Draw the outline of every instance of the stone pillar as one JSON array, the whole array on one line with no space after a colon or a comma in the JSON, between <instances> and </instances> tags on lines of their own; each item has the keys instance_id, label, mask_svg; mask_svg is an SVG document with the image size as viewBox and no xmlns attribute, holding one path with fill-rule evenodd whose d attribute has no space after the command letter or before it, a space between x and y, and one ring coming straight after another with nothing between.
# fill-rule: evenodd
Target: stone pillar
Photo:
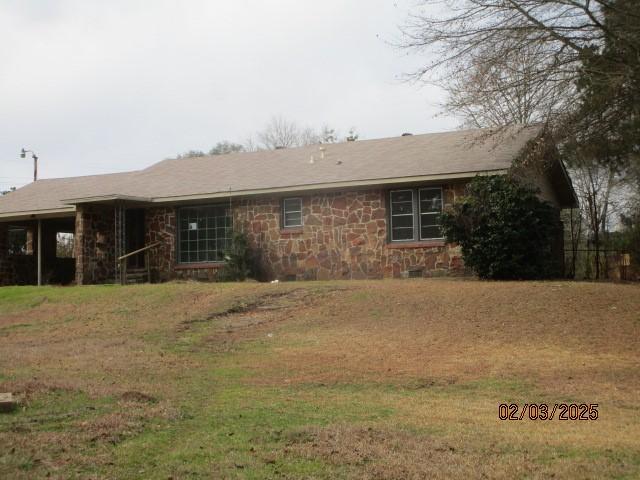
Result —
<instances>
[{"instance_id":1,"label":"stone pillar","mask_svg":"<svg viewBox=\"0 0 640 480\"><path fill-rule=\"evenodd\" d=\"M175 278L177 220L176 209L171 207L148 208L145 213L145 244L148 245L158 242L162 242L160 246L149 251L149 258L152 281L166 281Z\"/></svg>"},{"instance_id":2,"label":"stone pillar","mask_svg":"<svg viewBox=\"0 0 640 480\"><path fill-rule=\"evenodd\" d=\"M83 217L84 207L79 204L76 208L74 243L74 254L76 263L75 274L75 281L77 285L83 285L85 282L85 250L84 245L86 236L84 227L85 223Z\"/></svg>"}]
</instances>

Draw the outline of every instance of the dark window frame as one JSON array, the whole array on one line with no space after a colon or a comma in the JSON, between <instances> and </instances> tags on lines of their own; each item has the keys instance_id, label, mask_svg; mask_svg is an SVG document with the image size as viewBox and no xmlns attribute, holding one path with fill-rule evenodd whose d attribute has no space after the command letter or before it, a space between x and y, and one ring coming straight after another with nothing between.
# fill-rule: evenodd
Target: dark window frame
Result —
<instances>
[{"instance_id":1,"label":"dark window frame","mask_svg":"<svg viewBox=\"0 0 640 480\"><path fill-rule=\"evenodd\" d=\"M224 252L229 246L231 241L233 229L233 217L229 204L215 203L211 204L192 205L181 207L177 209L176 222L177 238L176 247L176 263L180 265L201 264L201 263L214 264L223 264L224 260L223 256ZM183 238L184 233L189 232L189 228L183 230L182 225L183 215L190 210L207 209L215 209L220 208L224 209L225 215L203 216L195 215L194 219L198 222L200 219L204 219L207 224L205 228L196 227L198 233L195 240ZM192 243L196 242L196 247L193 251L190 247L185 252L182 247L184 242ZM224 218L224 226L217 226L217 218ZM208 223L211 218L215 219L215 227L209 227ZM217 259L213 260L207 258L210 252L213 252ZM220 238L218 236L218 229L224 229L224 236ZM204 238L200 238L199 231L205 230ZM205 242L205 248L200 250L200 242ZM217 248L220 241L224 244L222 248ZM183 254L187 254L187 260L183 260ZM208 237L209 232L214 232L212 237ZM193 223L188 216L187 223ZM193 253L198 259L191 259ZM207 248L213 243L215 248ZM201 260L201 253L202 253L205 258Z\"/></svg>"},{"instance_id":2,"label":"dark window frame","mask_svg":"<svg viewBox=\"0 0 640 480\"><path fill-rule=\"evenodd\" d=\"M414 188L404 188L400 189L394 189L389 192L389 199L388 203L389 207L389 237L392 242L396 243L407 242L411 242L415 241L416 220L416 216L415 212L416 208L416 193ZM397 227L399 228L412 229L413 233L412 237L409 239L394 239L393 236L394 229L393 220L393 216L411 216L412 220L412 224L411 227ZM412 210L410 214L393 214L393 194L401 192L411 192L411 198Z\"/></svg>"},{"instance_id":3,"label":"dark window frame","mask_svg":"<svg viewBox=\"0 0 640 480\"><path fill-rule=\"evenodd\" d=\"M389 190L387 197L388 218L388 243L396 244L422 242L439 241L444 240L444 236L434 237L422 237L422 214L431 212L421 212L421 192L425 190L440 190L440 214L442 214L444 207L444 190L442 185L434 185L428 186L400 188ZM393 221L393 217L399 214L393 215L393 194L397 192L406 192L410 191L412 195L412 213L411 211L413 233L412 238L404 239L394 239ZM436 225L430 224L424 226L434 226Z\"/></svg>"},{"instance_id":4,"label":"dark window frame","mask_svg":"<svg viewBox=\"0 0 640 480\"><path fill-rule=\"evenodd\" d=\"M303 201L302 197L287 197L282 199L281 207L282 229L292 229L301 228L304 226L303 207ZM287 213L300 213L300 223L293 225L287 225ZM300 204L299 210L287 210L286 205L286 201L299 200Z\"/></svg>"},{"instance_id":5,"label":"dark window frame","mask_svg":"<svg viewBox=\"0 0 640 480\"><path fill-rule=\"evenodd\" d=\"M418 193L418 207L419 225L418 236L420 241L443 240L444 236L441 234L439 237L422 237L422 232L423 226L442 226L438 224L433 224L423 225L422 222L423 214L431 214L434 212L422 212L422 202L421 193L426 190L439 190L440 194L440 208L439 215L443 214L444 202L444 194L442 186L434 186L430 187L422 187L417 189ZM440 229L441 233L443 231Z\"/></svg>"}]
</instances>

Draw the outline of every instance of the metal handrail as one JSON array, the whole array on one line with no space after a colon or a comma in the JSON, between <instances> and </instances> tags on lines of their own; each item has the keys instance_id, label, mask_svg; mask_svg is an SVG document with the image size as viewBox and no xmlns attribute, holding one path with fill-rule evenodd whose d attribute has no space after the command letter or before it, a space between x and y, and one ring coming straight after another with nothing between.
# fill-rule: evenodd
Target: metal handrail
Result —
<instances>
[{"instance_id":1,"label":"metal handrail","mask_svg":"<svg viewBox=\"0 0 640 480\"><path fill-rule=\"evenodd\" d=\"M121 261L127 258L140 253L147 250L154 248L162 244L162 242L156 242L156 243L148 245L144 247L126 254L122 256L116 260Z\"/></svg>"},{"instance_id":2,"label":"metal handrail","mask_svg":"<svg viewBox=\"0 0 640 480\"><path fill-rule=\"evenodd\" d=\"M150 282L151 280L151 275L149 259L149 250L156 247L160 246L163 242L156 242L146 246L137 250L128 253L122 256L118 257L117 261L120 265L120 284L125 285L127 281L127 264L126 259L132 256L145 252L145 262L147 270L147 281Z\"/></svg>"}]
</instances>

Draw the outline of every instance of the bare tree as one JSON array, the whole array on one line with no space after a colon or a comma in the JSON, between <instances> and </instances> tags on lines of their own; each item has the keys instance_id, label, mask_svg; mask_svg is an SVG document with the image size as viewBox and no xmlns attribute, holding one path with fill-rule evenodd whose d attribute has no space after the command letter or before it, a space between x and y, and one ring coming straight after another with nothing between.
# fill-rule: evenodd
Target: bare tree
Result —
<instances>
[{"instance_id":1,"label":"bare tree","mask_svg":"<svg viewBox=\"0 0 640 480\"><path fill-rule=\"evenodd\" d=\"M568 278L576 278L578 254L583 237L583 216L580 208L572 208L562 213L562 219L565 226L568 224L568 229L565 230L569 237L570 250L571 254L569 269L566 273Z\"/></svg>"},{"instance_id":2,"label":"bare tree","mask_svg":"<svg viewBox=\"0 0 640 480\"><path fill-rule=\"evenodd\" d=\"M258 132L257 136L259 140L260 147L266 149L288 148L309 145L325 143L335 143L341 141L355 141L358 137L353 126L349 131L348 135L342 139L336 129L325 124L320 130L309 127L302 128L294 122L287 120L279 116L272 118L262 131Z\"/></svg>"},{"instance_id":3,"label":"bare tree","mask_svg":"<svg viewBox=\"0 0 640 480\"><path fill-rule=\"evenodd\" d=\"M602 248L606 243L613 219L617 217L623 205L626 194L625 190L626 178L618 173L612 165L602 163L582 156L579 160L573 162L569 170L573 180L574 188L579 199L589 235L587 242L588 246L592 245L594 250L595 278L599 279L608 272L601 272L602 260L601 256Z\"/></svg>"},{"instance_id":4,"label":"bare tree","mask_svg":"<svg viewBox=\"0 0 640 480\"><path fill-rule=\"evenodd\" d=\"M422 0L420 10L410 16L406 26L402 29L405 36L402 46L419 51L428 51L436 54L436 60L414 73L419 77L431 74L446 64L450 73L458 73L474 58L484 58L497 64L503 55L525 50L534 45L545 60L537 74L539 79L551 81L560 74L562 81L566 73L578 74L581 53L586 49L602 47L606 36L616 34L608 31L604 23L603 7L618 8L612 0ZM639 14L635 9L627 7L630 14L638 18Z\"/></svg>"},{"instance_id":5,"label":"bare tree","mask_svg":"<svg viewBox=\"0 0 640 480\"><path fill-rule=\"evenodd\" d=\"M263 147L267 149L289 148L291 147L300 146L301 138L301 131L297 124L287 120L280 116L274 116L265 127L262 131L258 133L258 138Z\"/></svg>"},{"instance_id":6,"label":"bare tree","mask_svg":"<svg viewBox=\"0 0 640 480\"><path fill-rule=\"evenodd\" d=\"M499 128L515 124L526 125L544 122L565 111L565 100L574 89L572 83L568 81L551 83L536 81L536 74L544 57L544 52L536 45L530 45L521 50L511 51L498 59L493 58L492 52L482 50L479 58L472 58L464 71L441 85L449 95L443 106L445 110L461 118L465 126L480 128L488 127Z\"/></svg>"},{"instance_id":7,"label":"bare tree","mask_svg":"<svg viewBox=\"0 0 640 480\"><path fill-rule=\"evenodd\" d=\"M301 146L317 144L322 142L321 133L315 132L317 131L310 127L307 127L300 130L297 143L297 146Z\"/></svg>"},{"instance_id":8,"label":"bare tree","mask_svg":"<svg viewBox=\"0 0 640 480\"><path fill-rule=\"evenodd\" d=\"M236 152L253 152L261 150L272 150L282 148L288 148L325 143L335 143L341 141L355 141L359 137L354 127L350 129L346 137L341 138L337 130L326 125L319 130L309 127L302 128L297 124L280 116L274 116L261 131L255 135L250 135L241 143L226 141L217 142L215 146L209 150L208 155L221 155ZM201 150L190 150L173 158L180 158L201 157L207 155Z\"/></svg>"},{"instance_id":9,"label":"bare tree","mask_svg":"<svg viewBox=\"0 0 640 480\"><path fill-rule=\"evenodd\" d=\"M585 72L584 59L612 44L625 46L630 51L638 52L637 38L627 33L640 23L640 11L637 7L637 2L625 0L423 0L402 29L404 35L400 46L418 53L428 53L435 59L409 76L413 79L428 81L449 88L451 95L449 108L465 113L471 118L474 112L468 96L470 82L479 81L478 92L472 92L475 99L490 102L500 112L508 105L514 105L513 100L501 97L512 97L522 100L521 91L563 93L563 105L575 106L579 104L579 91L572 86ZM557 105L553 101L549 105L543 96L534 96L526 101L531 103L516 116L530 121ZM511 70L504 65L519 65L517 60L532 55L535 59L534 68ZM627 29L610 28L605 16L612 13L626 21ZM620 70L631 73L638 61L638 55L621 56L619 62L629 62L630 68ZM572 123L560 119L558 124L570 134ZM620 69L611 73L612 81L619 82ZM496 119L491 116L481 121L496 123ZM598 68L593 62L588 68ZM462 95L458 91L462 81ZM598 74L608 75L607 71Z\"/></svg>"}]
</instances>

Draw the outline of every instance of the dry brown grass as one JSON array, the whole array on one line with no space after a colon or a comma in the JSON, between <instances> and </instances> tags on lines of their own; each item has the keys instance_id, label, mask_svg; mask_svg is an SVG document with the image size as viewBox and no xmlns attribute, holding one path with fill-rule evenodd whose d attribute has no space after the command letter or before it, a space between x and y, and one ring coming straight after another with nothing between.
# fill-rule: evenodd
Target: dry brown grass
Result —
<instances>
[{"instance_id":1,"label":"dry brown grass","mask_svg":"<svg viewBox=\"0 0 640 480\"><path fill-rule=\"evenodd\" d=\"M528 379L541 388L568 395L594 387L596 394L622 398L637 391L636 367L640 366L640 291L638 287L607 284L547 283L495 283L448 281L408 281L403 283L379 282L360 284L355 292L331 292L331 297L312 311L298 313L296 325L284 332L288 345L269 359L272 377L261 376L261 381L281 381L285 375L290 382L319 382L326 383L360 381L385 382L397 384L420 379L463 382L486 377ZM612 388L602 391L602 384L609 384ZM260 358L261 369L267 367Z\"/></svg>"},{"instance_id":2,"label":"dry brown grass","mask_svg":"<svg viewBox=\"0 0 640 480\"><path fill-rule=\"evenodd\" d=\"M447 280L407 281L216 285L186 283L139 287L38 291L20 301L0 305L0 390L17 392L23 406L18 413L0 419L0 477L107 478L169 477L256 478L544 478L634 478L640 471L640 286L556 282L498 283ZM497 417L500 402L556 402L599 403L601 417L596 421L501 422ZM270 434L272 424L280 425L277 437Z\"/></svg>"}]
</instances>

